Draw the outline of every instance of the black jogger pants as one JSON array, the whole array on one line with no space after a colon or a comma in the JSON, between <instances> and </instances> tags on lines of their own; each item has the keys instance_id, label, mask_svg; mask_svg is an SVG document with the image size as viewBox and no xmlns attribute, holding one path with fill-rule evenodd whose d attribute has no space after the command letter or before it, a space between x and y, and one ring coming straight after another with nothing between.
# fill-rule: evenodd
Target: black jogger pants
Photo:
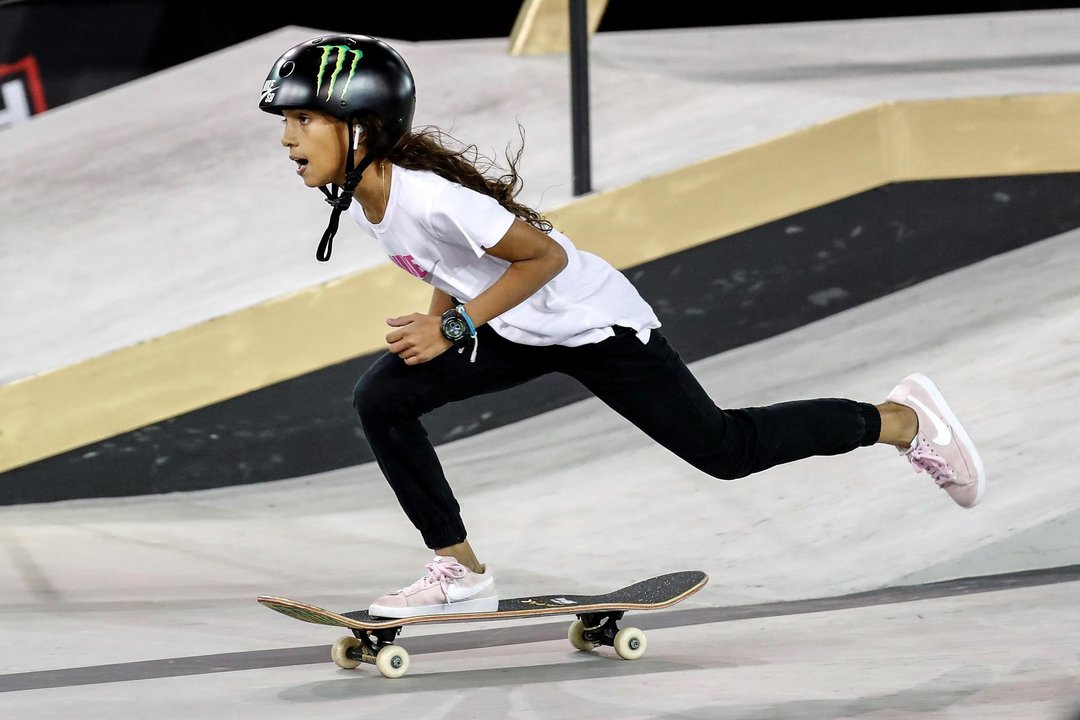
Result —
<instances>
[{"instance_id":1,"label":"black jogger pants","mask_svg":"<svg viewBox=\"0 0 1080 720\"><path fill-rule=\"evenodd\" d=\"M376 460L404 510L430 549L443 548L466 540L458 504L420 419L423 415L450 402L506 389L552 372L565 373L582 383L587 389L661 445L695 467L716 478L735 480L780 464L812 456L841 454L878 441L881 417L873 405L845 399L815 399L728 410L718 408L660 332L654 329L646 345L630 329L617 327L615 336L594 344L577 347L523 345L509 342L485 325L479 329L479 349L474 363L469 360L471 344L461 353L454 347L427 363L410 366L390 352L378 358L359 380L354 390L354 406Z\"/></svg>"}]
</instances>

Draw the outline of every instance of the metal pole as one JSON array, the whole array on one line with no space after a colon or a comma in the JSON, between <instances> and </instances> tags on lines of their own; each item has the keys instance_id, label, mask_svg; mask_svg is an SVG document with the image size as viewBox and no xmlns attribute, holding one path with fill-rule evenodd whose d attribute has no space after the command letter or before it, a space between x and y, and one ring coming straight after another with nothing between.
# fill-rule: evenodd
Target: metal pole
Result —
<instances>
[{"instance_id":1,"label":"metal pole","mask_svg":"<svg viewBox=\"0 0 1080 720\"><path fill-rule=\"evenodd\" d=\"M588 31L587 0L570 0L569 9L572 131L573 153L573 191L575 196L585 194L591 191L589 107L588 58Z\"/></svg>"}]
</instances>

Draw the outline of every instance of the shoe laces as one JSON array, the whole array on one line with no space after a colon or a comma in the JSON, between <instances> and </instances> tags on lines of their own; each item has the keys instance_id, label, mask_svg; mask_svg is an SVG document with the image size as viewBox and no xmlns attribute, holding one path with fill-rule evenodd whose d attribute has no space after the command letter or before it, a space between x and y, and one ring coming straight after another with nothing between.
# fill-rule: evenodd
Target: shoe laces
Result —
<instances>
[{"instance_id":1,"label":"shoe laces","mask_svg":"<svg viewBox=\"0 0 1080 720\"><path fill-rule=\"evenodd\" d=\"M427 574L408 587L398 591L402 593L409 593L439 584L445 593L449 583L462 578L467 573L466 568L458 563L454 562L441 562L437 561L426 564Z\"/></svg>"},{"instance_id":2,"label":"shoe laces","mask_svg":"<svg viewBox=\"0 0 1080 720\"><path fill-rule=\"evenodd\" d=\"M917 439L916 444L904 453L911 463L916 473L925 472L933 478L939 487L943 487L956 481L957 474L954 468L934 450L928 441L920 435Z\"/></svg>"}]
</instances>

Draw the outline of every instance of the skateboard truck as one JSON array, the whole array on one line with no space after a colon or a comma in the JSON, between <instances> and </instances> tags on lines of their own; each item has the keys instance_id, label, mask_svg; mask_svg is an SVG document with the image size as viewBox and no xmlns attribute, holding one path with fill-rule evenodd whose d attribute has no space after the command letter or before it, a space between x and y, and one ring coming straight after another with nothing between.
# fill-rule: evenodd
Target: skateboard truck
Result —
<instances>
[{"instance_id":1,"label":"skateboard truck","mask_svg":"<svg viewBox=\"0 0 1080 720\"><path fill-rule=\"evenodd\" d=\"M401 677L407 671L409 664L409 657L405 649L393 643L403 628L393 627L367 630L353 629L353 636L345 636L338 639L331 648L331 656L336 665L344 669L354 669L362 663L374 664L382 675L389 678Z\"/></svg>"},{"instance_id":2,"label":"skateboard truck","mask_svg":"<svg viewBox=\"0 0 1080 720\"><path fill-rule=\"evenodd\" d=\"M571 624L568 634L569 641L575 649L587 652L601 645L613 647L618 655L624 659L631 660L640 658L646 650L646 639L644 633L638 628L618 628L618 622L625 615L622 610L612 612L582 613L576 615L578 620Z\"/></svg>"},{"instance_id":3,"label":"skateboard truck","mask_svg":"<svg viewBox=\"0 0 1080 720\"><path fill-rule=\"evenodd\" d=\"M578 619L583 623L582 639L594 646L604 645L614 647L614 638L618 631L617 623L624 615L622 611L613 613L585 613L577 615Z\"/></svg>"}]
</instances>

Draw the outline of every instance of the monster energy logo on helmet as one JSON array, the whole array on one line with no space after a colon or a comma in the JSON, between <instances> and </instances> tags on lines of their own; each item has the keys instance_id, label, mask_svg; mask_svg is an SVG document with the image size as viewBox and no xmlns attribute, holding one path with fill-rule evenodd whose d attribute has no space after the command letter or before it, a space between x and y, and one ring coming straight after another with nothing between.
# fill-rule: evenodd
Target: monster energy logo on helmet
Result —
<instances>
[{"instance_id":1,"label":"monster energy logo on helmet","mask_svg":"<svg viewBox=\"0 0 1080 720\"><path fill-rule=\"evenodd\" d=\"M316 96L320 92L328 69L330 57L336 53L336 60L328 81L326 100L330 100L338 77L344 67L346 58L351 57L347 78L342 88L340 97L344 99L349 86L355 74L359 59L364 56L361 50L344 45L321 45L322 53L317 79Z\"/></svg>"}]
</instances>

